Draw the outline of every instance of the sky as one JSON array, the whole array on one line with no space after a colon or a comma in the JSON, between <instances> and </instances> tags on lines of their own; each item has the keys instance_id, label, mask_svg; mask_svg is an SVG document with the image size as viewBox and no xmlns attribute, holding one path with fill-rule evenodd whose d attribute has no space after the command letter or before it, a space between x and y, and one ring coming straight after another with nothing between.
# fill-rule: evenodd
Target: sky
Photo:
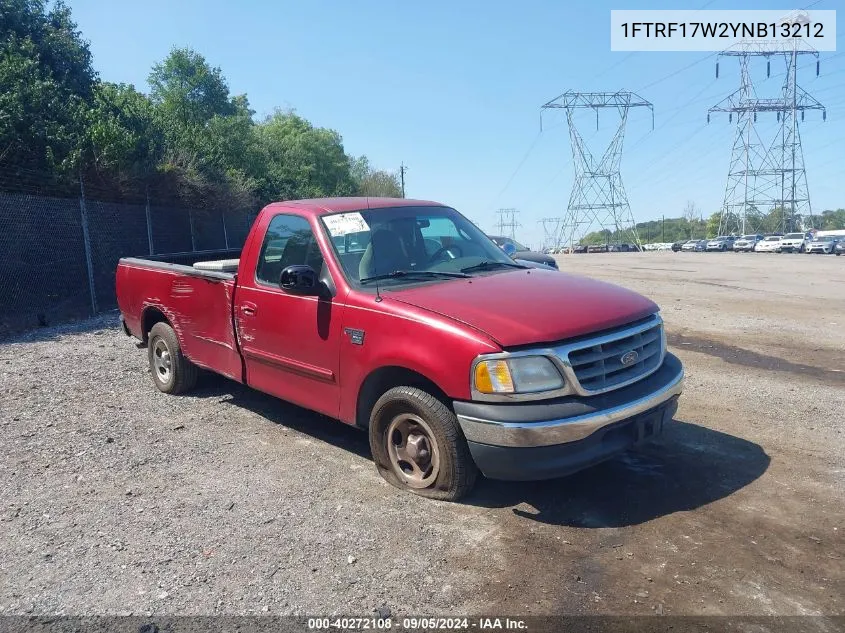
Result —
<instances>
[{"instance_id":1,"label":"sky","mask_svg":"<svg viewBox=\"0 0 845 633\"><path fill-rule=\"evenodd\" d=\"M258 119L279 107L296 111L316 125L338 130L348 154L367 156L376 168L391 170L407 164L406 196L447 203L493 234L499 208L518 209L517 239L539 247L544 235L540 219L565 215L574 175L568 128L561 111L545 112L541 126L541 106L566 91L633 91L653 104L654 126L648 108L630 110L620 171L635 221L681 216L685 204L692 200L706 216L719 209L724 193L735 128L723 114L707 119L707 109L740 87L737 59L723 58L717 80L715 54L699 52L610 52L610 0L574 1L427 0L423 2L377 1L184 0L129 2L69 0L73 15L92 50L95 68L104 81L129 83L146 93L149 70L175 47L192 47L222 69L233 95L246 93ZM845 37L837 36L837 53L820 53L821 75L815 76L815 62L807 57L799 65L798 83L827 107L826 123L819 112L808 112L801 133L813 212L845 206L845 53ZM601 155L619 120L609 113L600 115L598 131L593 113L575 120L592 153ZM783 79L783 68L773 61L770 79L763 62L751 70L759 97L775 96ZM740 9L732 0L694 0L690 2L649 2L640 8ZM835 0L814 0L812 9L838 9ZM773 9L772 3L744 2L741 9Z\"/></svg>"}]
</instances>

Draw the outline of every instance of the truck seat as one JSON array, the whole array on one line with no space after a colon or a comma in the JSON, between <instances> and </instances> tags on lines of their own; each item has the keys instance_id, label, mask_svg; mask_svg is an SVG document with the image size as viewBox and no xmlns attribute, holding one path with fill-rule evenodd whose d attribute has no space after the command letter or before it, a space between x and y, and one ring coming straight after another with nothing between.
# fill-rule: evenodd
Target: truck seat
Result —
<instances>
[{"instance_id":1,"label":"truck seat","mask_svg":"<svg viewBox=\"0 0 845 633\"><path fill-rule=\"evenodd\" d=\"M363 254L359 266L359 280L376 275L387 274L396 270L408 269L410 265L410 259L404 250L398 234L392 231L381 229L373 232L371 240ZM377 256L373 255L377 250Z\"/></svg>"}]
</instances>

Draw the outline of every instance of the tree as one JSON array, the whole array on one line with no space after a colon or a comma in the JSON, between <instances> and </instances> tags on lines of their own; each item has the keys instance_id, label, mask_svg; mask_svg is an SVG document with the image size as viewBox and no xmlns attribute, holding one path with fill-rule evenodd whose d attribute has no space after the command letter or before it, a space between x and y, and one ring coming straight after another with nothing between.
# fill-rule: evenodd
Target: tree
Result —
<instances>
[{"instance_id":1,"label":"tree","mask_svg":"<svg viewBox=\"0 0 845 633\"><path fill-rule=\"evenodd\" d=\"M737 214L733 212L728 212L723 216L722 212L717 211L708 218L706 225L707 237L712 238L721 235L728 235L737 233L741 228L741 223Z\"/></svg>"},{"instance_id":2,"label":"tree","mask_svg":"<svg viewBox=\"0 0 845 633\"><path fill-rule=\"evenodd\" d=\"M3 165L2 189L29 192L47 185L62 194L76 194L81 176L88 192L106 199L136 198L148 190L153 197L199 208L253 206L270 200L341 195L401 195L395 174L372 169L365 157L353 165L344 149L341 136L333 129L319 128L294 113L279 111L258 124L245 94L232 97L221 69L210 65L200 53L188 48L175 48L149 72L150 96L128 85L99 82L91 66L91 54L62 0L0 0L0 161Z\"/></svg>"},{"instance_id":3,"label":"tree","mask_svg":"<svg viewBox=\"0 0 845 633\"><path fill-rule=\"evenodd\" d=\"M174 48L166 59L153 67L148 79L151 90L150 95L160 114L171 143L184 143L200 133L198 129L204 127L213 117L230 115L235 112L235 105L229 100L229 88L220 68L210 66L202 55L189 48Z\"/></svg>"},{"instance_id":4,"label":"tree","mask_svg":"<svg viewBox=\"0 0 845 633\"><path fill-rule=\"evenodd\" d=\"M694 201L687 201L682 216L686 221L689 227L689 239L692 239L695 227L700 217L700 212Z\"/></svg>"},{"instance_id":5,"label":"tree","mask_svg":"<svg viewBox=\"0 0 845 633\"><path fill-rule=\"evenodd\" d=\"M826 210L822 212L820 227L824 230L841 230L845 229L845 208L841 208L834 210Z\"/></svg>"},{"instance_id":6,"label":"tree","mask_svg":"<svg viewBox=\"0 0 845 633\"><path fill-rule=\"evenodd\" d=\"M215 115L207 123L204 130L192 144L204 159L208 166L221 172L239 171L253 176L258 174L261 168L260 161L262 160L258 146L258 140L253 119L254 112L250 107L246 95L240 95L231 99L232 115Z\"/></svg>"},{"instance_id":7,"label":"tree","mask_svg":"<svg viewBox=\"0 0 845 633\"><path fill-rule=\"evenodd\" d=\"M745 209L745 218L744 229L741 219L740 222L740 227L743 233L762 232L765 222L765 216L756 205L750 204Z\"/></svg>"},{"instance_id":8,"label":"tree","mask_svg":"<svg viewBox=\"0 0 845 633\"><path fill-rule=\"evenodd\" d=\"M391 172L373 169L365 155L356 159L352 159L350 170L352 178L355 183L358 195L369 196L393 197L402 198L401 184L397 175Z\"/></svg>"},{"instance_id":9,"label":"tree","mask_svg":"<svg viewBox=\"0 0 845 633\"><path fill-rule=\"evenodd\" d=\"M402 194L401 185L398 176L394 173L381 170L376 170L369 173L364 180L358 183L358 194L364 196L372 196L401 198Z\"/></svg>"},{"instance_id":10,"label":"tree","mask_svg":"<svg viewBox=\"0 0 845 633\"><path fill-rule=\"evenodd\" d=\"M46 12L44 0L0 0L0 160L28 170L66 172L76 168L80 159L80 140L84 128L86 108L91 99L95 78L89 49L71 18L70 10L59 0Z\"/></svg>"},{"instance_id":11,"label":"tree","mask_svg":"<svg viewBox=\"0 0 845 633\"><path fill-rule=\"evenodd\" d=\"M345 154L341 136L333 130L312 127L311 123L294 113L279 110L256 127L260 152L262 157L261 182L261 198L268 200L278 200L343 195L350 195L355 192L355 184L351 175L349 157Z\"/></svg>"},{"instance_id":12,"label":"tree","mask_svg":"<svg viewBox=\"0 0 845 633\"><path fill-rule=\"evenodd\" d=\"M124 84L100 83L94 89L93 105L87 113L87 124L84 150L89 161L97 170L145 178L154 172L162 156L164 145L163 133L156 120L153 104L149 98L139 92L132 86Z\"/></svg>"}]
</instances>

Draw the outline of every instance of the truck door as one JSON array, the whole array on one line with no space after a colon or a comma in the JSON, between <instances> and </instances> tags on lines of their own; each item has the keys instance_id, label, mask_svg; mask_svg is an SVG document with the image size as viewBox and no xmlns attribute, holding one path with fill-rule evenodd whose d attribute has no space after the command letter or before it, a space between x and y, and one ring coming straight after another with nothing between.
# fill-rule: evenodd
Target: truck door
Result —
<instances>
[{"instance_id":1,"label":"truck door","mask_svg":"<svg viewBox=\"0 0 845 633\"><path fill-rule=\"evenodd\" d=\"M319 273L324 269L325 263L310 222L304 217L287 213L279 213L267 219L266 233L253 270L244 270L239 277L235 301L235 316L241 348L246 363L247 385L310 409L335 417L339 415L338 364L342 306L336 300L292 294L282 290L279 283L282 270L289 265L309 265Z\"/></svg>"}]
</instances>

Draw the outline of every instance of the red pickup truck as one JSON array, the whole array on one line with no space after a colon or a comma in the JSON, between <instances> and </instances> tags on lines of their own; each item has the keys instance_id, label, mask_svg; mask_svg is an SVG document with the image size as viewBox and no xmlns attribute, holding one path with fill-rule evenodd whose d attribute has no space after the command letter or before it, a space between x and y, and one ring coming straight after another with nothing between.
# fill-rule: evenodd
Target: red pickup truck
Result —
<instances>
[{"instance_id":1,"label":"red pickup truck","mask_svg":"<svg viewBox=\"0 0 845 633\"><path fill-rule=\"evenodd\" d=\"M479 472L494 479L529 480L563 476L608 458L662 432L675 413L684 378L681 362L668 352L659 308L650 300L629 290L583 277L519 265L455 209L437 203L402 199L342 198L273 203L261 210L241 251L195 253L121 259L115 277L123 330L146 345L154 384L163 392L175 394L191 389L201 367L367 431L376 468L394 486L433 498L455 500L470 490Z\"/></svg>"}]
</instances>

